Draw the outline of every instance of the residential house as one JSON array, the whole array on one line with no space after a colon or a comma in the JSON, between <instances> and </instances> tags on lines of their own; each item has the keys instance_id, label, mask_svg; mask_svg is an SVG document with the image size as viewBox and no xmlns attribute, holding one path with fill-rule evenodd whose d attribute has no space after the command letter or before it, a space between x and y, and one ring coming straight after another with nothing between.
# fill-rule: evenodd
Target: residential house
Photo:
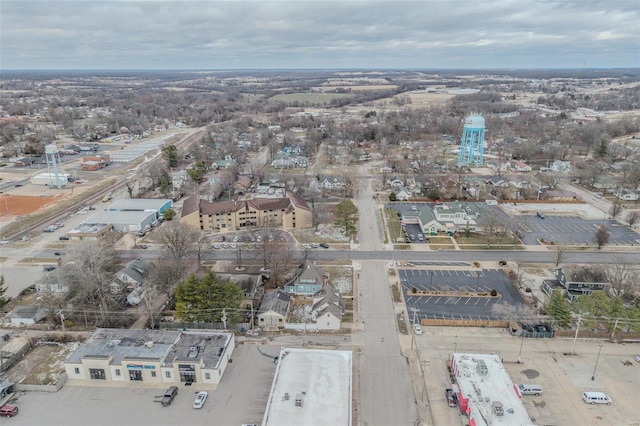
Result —
<instances>
[{"instance_id":1,"label":"residential house","mask_svg":"<svg viewBox=\"0 0 640 426\"><path fill-rule=\"evenodd\" d=\"M289 294L281 290L276 289L266 293L263 299L257 316L258 320L258 326L263 327L271 327L284 328L285 322L289 308L291 297Z\"/></svg>"},{"instance_id":2,"label":"residential house","mask_svg":"<svg viewBox=\"0 0 640 426\"><path fill-rule=\"evenodd\" d=\"M518 172L531 172L532 170L532 168L527 164L521 161L515 161L513 165L513 168Z\"/></svg>"},{"instance_id":3,"label":"residential house","mask_svg":"<svg viewBox=\"0 0 640 426\"><path fill-rule=\"evenodd\" d=\"M284 291L290 294L311 296L321 290L324 285L327 277L314 263L307 261L298 268L294 278L284 285Z\"/></svg>"},{"instance_id":4,"label":"residential house","mask_svg":"<svg viewBox=\"0 0 640 426\"><path fill-rule=\"evenodd\" d=\"M216 170L225 169L229 168L235 165L236 163L232 156L228 155L223 159L217 160L212 163L211 168Z\"/></svg>"},{"instance_id":5,"label":"residential house","mask_svg":"<svg viewBox=\"0 0 640 426\"><path fill-rule=\"evenodd\" d=\"M392 188L392 192L395 196L396 201L407 201L411 198L412 194L409 190L402 186L393 186Z\"/></svg>"},{"instance_id":6,"label":"residential house","mask_svg":"<svg viewBox=\"0 0 640 426\"><path fill-rule=\"evenodd\" d=\"M240 176L233 186L235 196L236 195L243 195L248 192L251 187L252 183L252 179L250 177L246 176Z\"/></svg>"},{"instance_id":7,"label":"residential house","mask_svg":"<svg viewBox=\"0 0 640 426\"><path fill-rule=\"evenodd\" d=\"M58 271L54 271L47 274L43 275L39 281L35 285L37 293L44 294L42 293L62 294L67 293L69 289L68 285L65 284L59 280Z\"/></svg>"},{"instance_id":8,"label":"residential house","mask_svg":"<svg viewBox=\"0 0 640 426\"><path fill-rule=\"evenodd\" d=\"M172 185L173 190L179 190L187 183L189 179L189 175L187 171L185 170L180 170L175 172L174 171L171 175Z\"/></svg>"},{"instance_id":9,"label":"residential house","mask_svg":"<svg viewBox=\"0 0 640 426\"><path fill-rule=\"evenodd\" d=\"M181 221L204 231L229 232L254 227L271 226L280 227L284 229L306 229L312 227L312 213L310 208L304 200L296 194L287 191L285 197L279 198L257 198L246 200L211 202L201 199L199 195L192 196L184 200L182 210Z\"/></svg>"},{"instance_id":10,"label":"residential house","mask_svg":"<svg viewBox=\"0 0 640 426\"><path fill-rule=\"evenodd\" d=\"M636 192L626 189L620 189L616 194L616 195L620 200L629 201L637 201L639 198L639 194Z\"/></svg>"},{"instance_id":11,"label":"residential house","mask_svg":"<svg viewBox=\"0 0 640 426\"><path fill-rule=\"evenodd\" d=\"M562 266L555 269L556 275L556 280L543 280L542 289L549 296L554 292L560 291L571 302L583 295L589 295L598 290L608 292L610 288L610 283L569 281Z\"/></svg>"},{"instance_id":12,"label":"residential house","mask_svg":"<svg viewBox=\"0 0 640 426\"><path fill-rule=\"evenodd\" d=\"M310 187L315 190L319 190L323 189L328 190L334 189L337 190L341 190L345 188L345 185L341 178L337 176L325 176L318 179L310 181Z\"/></svg>"},{"instance_id":13,"label":"residential house","mask_svg":"<svg viewBox=\"0 0 640 426\"><path fill-rule=\"evenodd\" d=\"M509 185L520 189L530 188L531 186L530 182L529 181L526 177L519 175L514 175L509 177Z\"/></svg>"},{"instance_id":14,"label":"residential house","mask_svg":"<svg viewBox=\"0 0 640 426\"><path fill-rule=\"evenodd\" d=\"M489 176L485 181L486 184L491 186L498 187L504 187L508 186L508 184L502 177L496 176Z\"/></svg>"},{"instance_id":15,"label":"residential house","mask_svg":"<svg viewBox=\"0 0 640 426\"><path fill-rule=\"evenodd\" d=\"M252 305L257 308L257 303L260 299L264 290L263 285L264 281L267 277L263 273L255 274L245 274L225 273L215 274L220 281L229 281L234 283L240 287L242 291L242 296L243 298L242 305L247 306Z\"/></svg>"},{"instance_id":16,"label":"residential house","mask_svg":"<svg viewBox=\"0 0 640 426\"><path fill-rule=\"evenodd\" d=\"M344 309L344 304L340 295L330 284L326 284L324 287L313 295L313 302L311 312L312 316L316 322L318 330L339 330L341 326L341 321Z\"/></svg>"},{"instance_id":17,"label":"residential house","mask_svg":"<svg viewBox=\"0 0 640 426\"><path fill-rule=\"evenodd\" d=\"M143 259L138 258L131 261L123 268L116 273L116 276L110 285L110 288L113 293L117 293L126 290L130 291L135 289L142 285L153 267L153 264Z\"/></svg>"},{"instance_id":18,"label":"residential house","mask_svg":"<svg viewBox=\"0 0 640 426\"><path fill-rule=\"evenodd\" d=\"M572 170L570 161L555 160L549 167L551 171L556 172L569 172Z\"/></svg>"}]
</instances>

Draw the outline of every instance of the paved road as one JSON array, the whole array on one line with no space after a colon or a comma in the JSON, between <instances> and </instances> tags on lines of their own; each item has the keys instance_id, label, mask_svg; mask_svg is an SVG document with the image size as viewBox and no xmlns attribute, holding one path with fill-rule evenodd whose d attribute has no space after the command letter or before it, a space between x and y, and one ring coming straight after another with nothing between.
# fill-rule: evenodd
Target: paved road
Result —
<instances>
[{"instance_id":1,"label":"paved road","mask_svg":"<svg viewBox=\"0 0 640 426\"><path fill-rule=\"evenodd\" d=\"M360 407L358 416L360 425L415 425L418 418L413 387L406 360L401 353L391 293L386 272L386 263L379 260L366 260L361 263L361 270L358 282L358 298L359 318L363 323L363 332L352 337L355 347L359 342L363 350L359 362L359 397ZM377 207L373 200L371 187L372 181L361 180L359 184L359 189L356 200L359 212L359 223L360 249L366 252L382 248L382 229Z\"/></svg>"}]
</instances>

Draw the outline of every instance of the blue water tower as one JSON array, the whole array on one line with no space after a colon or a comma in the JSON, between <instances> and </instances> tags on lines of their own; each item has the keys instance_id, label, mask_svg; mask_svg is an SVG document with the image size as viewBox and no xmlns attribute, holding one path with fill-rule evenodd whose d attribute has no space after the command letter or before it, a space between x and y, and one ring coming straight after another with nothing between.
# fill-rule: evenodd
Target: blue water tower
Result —
<instances>
[{"instance_id":1,"label":"blue water tower","mask_svg":"<svg viewBox=\"0 0 640 426\"><path fill-rule=\"evenodd\" d=\"M483 165L484 159L485 129L485 121L483 117L478 115L470 115L465 120L459 154L458 167L466 166L468 167L472 165L479 166Z\"/></svg>"}]
</instances>

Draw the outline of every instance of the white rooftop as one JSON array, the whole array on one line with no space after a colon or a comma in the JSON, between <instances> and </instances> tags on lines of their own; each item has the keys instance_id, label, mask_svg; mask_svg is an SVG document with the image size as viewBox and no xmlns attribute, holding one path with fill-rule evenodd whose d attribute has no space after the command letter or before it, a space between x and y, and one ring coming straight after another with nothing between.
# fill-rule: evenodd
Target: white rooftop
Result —
<instances>
[{"instance_id":1,"label":"white rooftop","mask_svg":"<svg viewBox=\"0 0 640 426\"><path fill-rule=\"evenodd\" d=\"M299 349L295 348L284 348L281 352L264 417L261 426L327 426L351 426L352 376L352 351ZM297 406L296 401L302 399L301 406Z\"/></svg>"},{"instance_id":2,"label":"white rooftop","mask_svg":"<svg viewBox=\"0 0 640 426\"><path fill-rule=\"evenodd\" d=\"M474 421L476 426L491 425L532 425L530 418L520 398L519 394L497 355L489 354L476 354L454 353L453 357L452 368L457 380L457 386L463 399L468 398L469 418ZM503 408L503 414L499 416L493 408L497 405Z\"/></svg>"}]
</instances>

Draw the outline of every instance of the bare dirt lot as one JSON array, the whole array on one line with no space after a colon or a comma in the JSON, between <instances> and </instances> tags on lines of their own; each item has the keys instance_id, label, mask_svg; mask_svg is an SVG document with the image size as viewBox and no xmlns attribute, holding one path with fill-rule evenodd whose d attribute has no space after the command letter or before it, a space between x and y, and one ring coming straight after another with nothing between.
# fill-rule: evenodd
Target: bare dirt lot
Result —
<instances>
[{"instance_id":1,"label":"bare dirt lot","mask_svg":"<svg viewBox=\"0 0 640 426\"><path fill-rule=\"evenodd\" d=\"M33 196L9 194L2 194L0 200L0 218L15 216L26 215L47 207L61 201L64 197L56 196Z\"/></svg>"}]
</instances>

